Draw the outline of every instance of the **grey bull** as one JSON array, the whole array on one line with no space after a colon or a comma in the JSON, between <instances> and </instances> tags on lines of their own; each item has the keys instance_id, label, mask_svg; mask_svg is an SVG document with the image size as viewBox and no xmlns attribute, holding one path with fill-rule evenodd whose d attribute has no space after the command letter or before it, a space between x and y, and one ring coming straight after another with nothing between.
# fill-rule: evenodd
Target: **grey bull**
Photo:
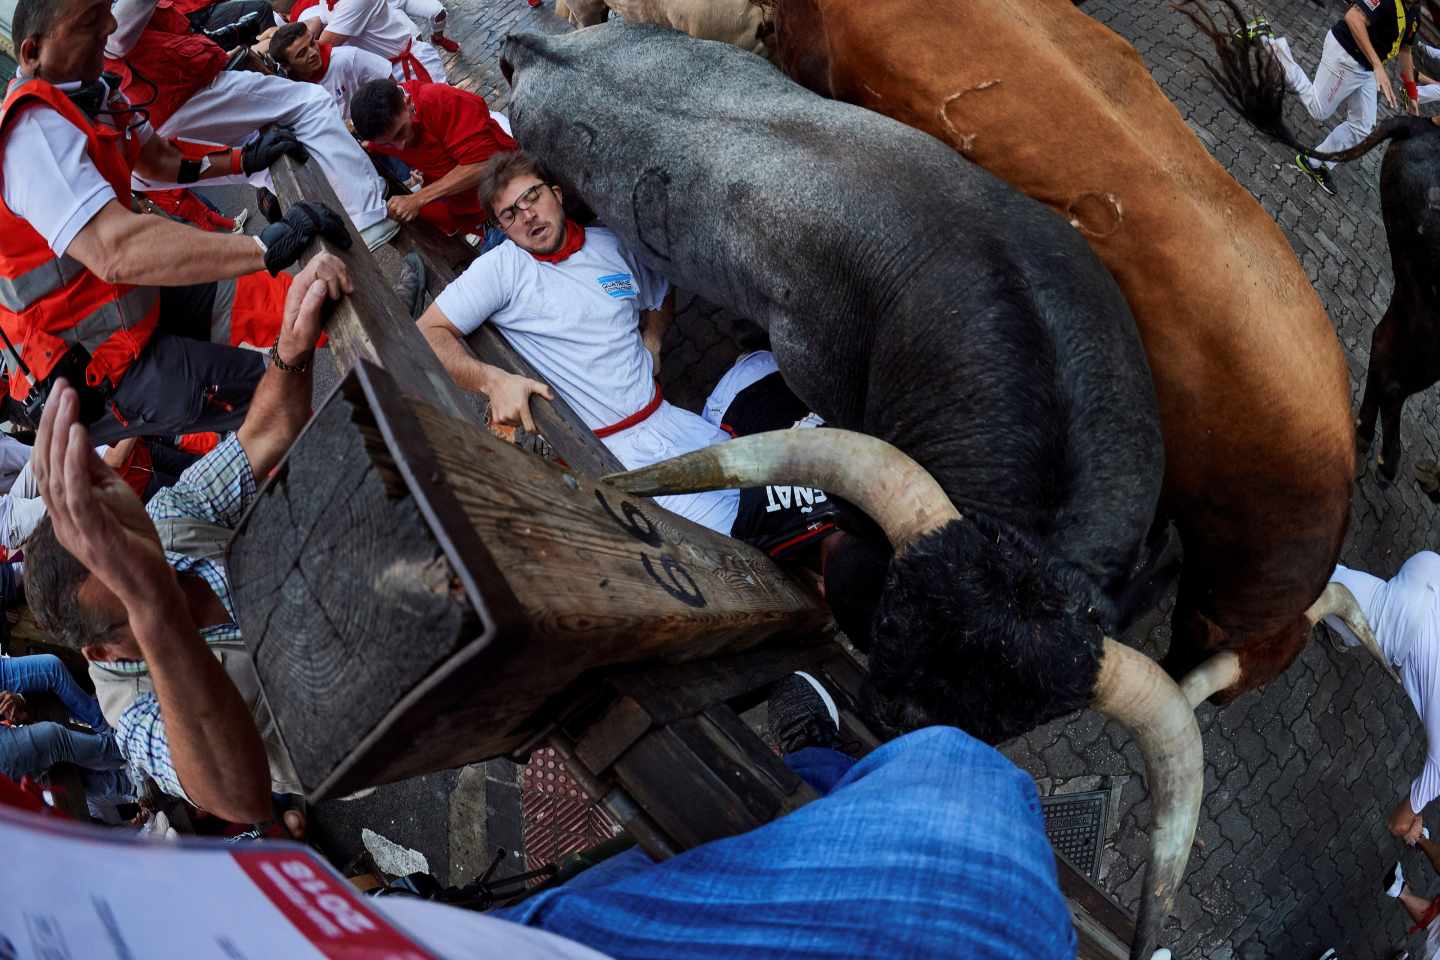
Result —
<instances>
[{"instance_id":1,"label":"grey bull","mask_svg":"<svg viewBox=\"0 0 1440 960\"><path fill-rule=\"evenodd\" d=\"M1072 226L929 136L874 113L813 95L752 54L655 27L615 22L555 37L516 34L505 43L500 68L512 85L511 119L519 141L644 259L677 284L753 319L767 330L784 377L801 399L840 431L800 431L744 438L619 481L635 492L777 482L820 485L856 503L884 529L895 552L872 625L870 709L894 729L949 722L994 743L1088 704L1127 724L1146 755L1156 813L1148 916L1167 913L1193 837L1200 796L1200 739L1186 695L1151 661L1114 640L1159 495L1163 458L1153 386L1132 317L1114 281Z\"/></svg>"}]
</instances>

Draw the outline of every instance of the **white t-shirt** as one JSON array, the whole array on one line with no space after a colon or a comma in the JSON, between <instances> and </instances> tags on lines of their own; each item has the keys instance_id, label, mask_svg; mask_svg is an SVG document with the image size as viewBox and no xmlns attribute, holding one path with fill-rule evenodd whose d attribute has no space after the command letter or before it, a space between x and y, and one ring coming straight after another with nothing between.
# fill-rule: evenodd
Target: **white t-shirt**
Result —
<instances>
[{"instance_id":1,"label":"white t-shirt","mask_svg":"<svg viewBox=\"0 0 1440 960\"><path fill-rule=\"evenodd\" d=\"M1 167L3 201L10 211L28 222L44 238L56 256L63 255L77 234L108 202L116 198L115 192L88 157L86 135L52 108L42 104L25 110L0 137ZM143 142L154 134L147 122L131 133ZM78 87L79 83L56 85L63 89Z\"/></svg>"},{"instance_id":2,"label":"white t-shirt","mask_svg":"<svg viewBox=\"0 0 1440 960\"><path fill-rule=\"evenodd\" d=\"M656 390L652 358L639 335L639 313L659 307L668 291L668 282L632 257L612 231L602 227L587 228L584 247L560 263L541 262L508 240L479 258L437 297L436 305L455 328L467 335L488 320L502 330L511 344L591 429L613 425L648 406ZM605 444L627 468L633 469L729 439L728 434L694 413L663 403L647 420L603 439ZM738 493L734 491L656 498L659 505L719 532L729 534L738 508Z\"/></svg>"},{"instance_id":3,"label":"white t-shirt","mask_svg":"<svg viewBox=\"0 0 1440 960\"><path fill-rule=\"evenodd\" d=\"M407 17L389 4L388 0L339 0L332 12L321 2L303 13L302 19L319 18L327 30L349 38L348 44L367 50L389 60L401 54L412 40L414 26Z\"/></svg>"},{"instance_id":4,"label":"white t-shirt","mask_svg":"<svg viewBox=\"0 0 1440 960\"><path fill-rule=\"evenodd\" d=\"M488 320L503 330L508 340L566 400L592 429L616 423L648 405L655 392L653 362L639 335L639 312L659 308L669 288L666 280L634 259L610 230L595 226L586 230L584 247L560 263L541 262L508 240L479 258L436 298L438 307L460 332L468 335Z\"/></svg>"},{"instance_id":5,"label":"white t-shirt","mask_svg":"<svg viewBox=\"0 0 1440 960\"><path fill-rule=\"evenodd\" d=\"M1411 809L1419 813L1440 794L1440 555L1425 550L1409 558L1391 581L1383 581L1364 572L1338 565L1329 580L1345 585L1353 593L1385 655L1400 673L1403 685L1425 729L1428 742L1424 767L1412 783L1410 794ZM1349 646L1360 642L1338 618L1328 616L1325 623L1337 631Z\"/></svg>"},{"instance_id":6,"label":"white t-shirt","mask_svg":"<svg viewBox=\"0 0 1440 960\"><path fill-rule=\"evenodd\" d=\"M351 44L346 44L332 49L329 67L320 83L334 98L345 121L350 121L349 101L357 89L366 82L376 79L387 79L391 77L391 64L379 55Z\"/></svg>"},{"instance_id":7,"label":"white t-shirt","mask_svg":"<svg viewBox=\"0 0 1440 960\"><path fill-rule=\"evenodd\" d=\"M157 5L157 0L116 0L111 7L111 11L116 20L117 25L115 30L106 40L106 55L115 59L122 59L128 55L140 38L152 17Z\"/></svg>"}]
</instances>

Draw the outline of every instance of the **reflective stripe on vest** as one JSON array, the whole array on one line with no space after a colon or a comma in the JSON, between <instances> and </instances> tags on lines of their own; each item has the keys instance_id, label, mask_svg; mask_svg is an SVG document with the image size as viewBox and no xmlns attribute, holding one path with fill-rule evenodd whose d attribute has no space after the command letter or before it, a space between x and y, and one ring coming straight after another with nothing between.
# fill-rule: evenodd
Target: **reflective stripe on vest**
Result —
<instances>
[{"instance_id":1,"label":"reflective stripe on vest","mask_svg":"<svg viewBox=\"0 0 1440 960\"><path fill-rule=\"evenodd\" d=\"M44 296L54 292L77 278L85 271L85 267L77 261L66 255L41 264L12 279L0 277L0 307L15 313L22 312Z\"/></svg>"},{"instance_id":2,"label":"reflective stripe on vest","mask_svg":"<svg viewBox=\"0 0 1440 960\"><path fill-rule=\"evenodd\" d=\"M0 321L31 373L16 372L13 356L2 357L10 372L10 395L23 400L30 388L29 376L43 381L69 348L79 343L92 354L84 376L90 384L117 383L154 333L159 313L159 291L108 283L89 271L76 258L55 254L44 237L0 200ZM119 204L130 204L130 176L142 145L129 127L133 117L122 98L112 98L108 105L113 123L98 122L83 113L65 94L44 80L23 77L12 83L0 112L0 132L23 110L50 108L85 134L87 158L111 187Z\"/></svg>"},{"instance_id":3,"label":"reflective stripe on vest","mask_svg":"<svg viewBox=\"0 0 1440 960\"><path fill-rule=\"evenodd\" d=\"M81 319L70 328L53 333L68 347L78 343L93 355L115 332L137 326L149 311L157 305L159 298L159 289L137 287L129 290L117 300L105 303ZM6 371L13 375L18 372L9 350L0 350ZM24 344L15 344L15 353L25 358Z\"/></svg>"}]
</instances>

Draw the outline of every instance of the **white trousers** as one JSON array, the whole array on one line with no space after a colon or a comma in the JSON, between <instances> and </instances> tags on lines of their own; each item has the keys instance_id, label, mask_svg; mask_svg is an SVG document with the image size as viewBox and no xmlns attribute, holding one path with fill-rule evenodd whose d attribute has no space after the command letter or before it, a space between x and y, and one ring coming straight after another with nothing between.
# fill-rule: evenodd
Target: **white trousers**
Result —
<instances>
[{"instance_id":1,"label":"white trousers","mask_svg":"<svg viewBox=\"0 0 1440 960\"><path fill-rule=\"evenodd\" d=\"M273 123L292 127L328 180L357 230L362 230L387 218L383 183L364 151L347 129L329 93L321 86L248 71L224 71L210 84L195 93L156 131L159 136L239 147L260 128ZM132 181L137 190L170 188L178 184L157 183L137 176ZM240 174L203 180L207 184L247 182L247 178Z\"/></svg>"},{"instance_id":2,"label":"white trousers","mask_svg":"<svg viewBox=\"0 0 1440 960\"><path fill-rule=\"evenodd\" d=\"M441 0L389 0L391 5L422 25L422 29L428 29L432 31L437 28L437 18L443 18L445 10Z\"/></svg>"},{"instance_id":3,"label":"white trousers","mask_svg":"<svg viewBox=\"0 0 1440 960\"><path fill-rule=\"evenodd\" d=\"M604 438L603 442L627 469L637 469L730 439L729 435L696 414L662 401L658 409L644 421ZM654 497L655 504L721 534L729 535L738 513L739 491L731 489L718 491Z\"/></svg>"},{"instance_id":4,"label":"white trousers","mask_svg":"<svg viewBox=\"0 0 1440 960\"><path fill-rule=\"evenodd\" d=\"M1318 152L1338 152L1353 146L1369 134L1375 125L1377 108L1377 83L1373 72L1356 62L1342 47L1331 32L1327 32L1320 62L1313 81L1308 78L1293 56L1286 37L1265 41L1283 69L1287 86L1298 95L1309 114L1318 121L1327 119L1343 107L1344 120L1314 149ZM1335 162L1326 162L1333 169Z\"/></svg>"}]
</instances>

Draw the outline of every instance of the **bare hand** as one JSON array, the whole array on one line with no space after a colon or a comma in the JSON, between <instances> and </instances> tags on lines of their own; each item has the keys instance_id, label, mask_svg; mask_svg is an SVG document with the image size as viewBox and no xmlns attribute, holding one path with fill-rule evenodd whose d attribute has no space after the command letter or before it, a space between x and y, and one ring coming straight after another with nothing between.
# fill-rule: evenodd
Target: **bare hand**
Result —
<instances>
[{"instance_id":1,"label":"bare hand","mask_svg":"<svg viewBox=\"0 0 1440 960\"><path fill-rule=\"evenodd\" d=\"M552 390L543 383L518 375L501 372L488 395L490 406L490 417L495 423L512 426L519 425L534 433L535 428L529 405L530 396L538 395L548 400L553 400Z\"/></svg>"},{"instance_id":2,"label":"bare hand","mask_svg":"<svg viewBox=\"0 0 1440 960\"><path fill-rule=\"evenodd\" d=\"M1423 817L1416 815L1404 839L1407 845L1413 846L1417 843L1421 836L1424 828Z\"/></svg>"},{"instance_id":3,"label":"bare hand","mask_svg":"<svg viewBox=\"0 0 1440 960\"><path fill-rule=\"evenodd\" d=\"M328 299L337 299L344 293L354 292L344 261L330 252L321 252L314 256L292 283L285 302L280 339L280 358L287 363L299 363L313 351L323 331L325 320L324 305Z\"/></svg>"},{"instance_id":4,"label":"bare hand","mask_svg":"<svg viewBox=\"0 0 1440 960\"><path fill-rule=\"evenodd\" d=\"M139 437L129 437L119 441L108 449L102 458L103 462L118 472L124 467L139 441Z\"/></svg>"},{"instance_id":5,"label":"bare hand","mask_svg":"<svg viewBox=\"0 0 1440 960\"><path fill-rule=\"evenodd\" d=\"M0 720L18 725L28 723L30 718L27 704L22 695L3 690L0 694Z\"/></svg>"},{"instance_id":6,"label":"bare hand","mask_svg":"<svg viewBox=\"0 0 1440 960\"><path fill-rule=\"evenodd\" d=\"M136 493L96 456L86 427L78 422L79 400L75 392L62 378L55 383L41 419L32 454L33 474L52 521L57 540L105 586L127 604L153 599L174 588L174 576L166 560L154 525Z\"/></svg>"},{"instance_id":7,"label":"bare hand","mask_svg":"<svg viewBox=\"0 0 1440 960\"><path fill-rule=\"evenodd\" d=\"M1376 77L1379 88L1387 103L1392 108L1397 108L1398 104L1391 83L1388 73L1383 67L1375 70Z\"/></svg>"},{"instance_id":8,"label":"bare hand","mask_svg":"<svg viewBox=\"0 0 1440 960\"><path fill-rule=\"evenodd\" d=\"M1392 812L1387 822L1387 827L1393 836L1403 839L1408 844L1414 845L1410 834L1418 836L1423 825L1421 818L1410 809L1408 795L1403 797Z\"/></svg>"},{"instance_id":9,"label":"bare hand","mask_svg":"<svg viewBox=\"0 0 1440 960\"><path fill-rule=\"evenodd\" d=\"M409 194L390 198L387 204L388 211L391 218L403 223L411 222L418 217L421 209L424 205L416 194Z\"/></svg>"}]
</instances>

